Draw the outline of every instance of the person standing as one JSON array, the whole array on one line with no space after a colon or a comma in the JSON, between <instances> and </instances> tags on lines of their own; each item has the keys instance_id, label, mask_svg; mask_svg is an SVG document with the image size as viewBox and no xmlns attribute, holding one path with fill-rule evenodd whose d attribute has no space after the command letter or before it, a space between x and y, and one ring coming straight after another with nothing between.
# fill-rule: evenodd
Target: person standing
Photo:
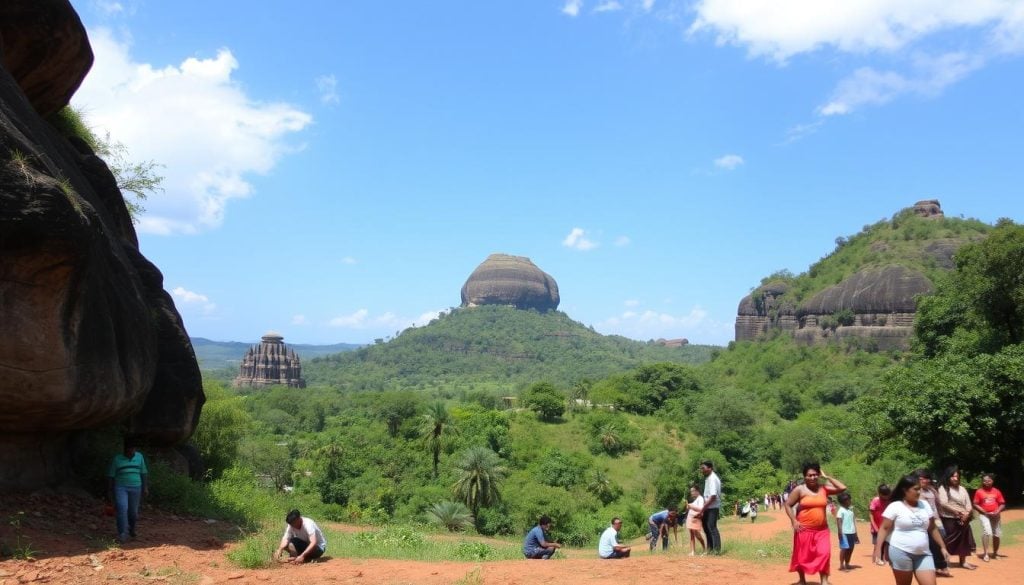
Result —
<instances>
[{"instance_id":1,"label":"person standing","mask_svg":"<svg viewBox=\"0 0 1024 585\"><path fill-rule=\"evenodd\" d=\"M560 543L549 540L548 534L552 524L552 520L546 515L542 515L539 519L537 525L529 531L524 541L523 548L523 553L526 558L531 559L538 559L549 560L555 553L557 549L563 547Z\"/></svg>"},{"instance_id":2,"label":"person standing","mask_svg":"<svg viewBox=\"0 0 1024 585\"><path fill-rule=\"evenodd\" d=\"M992 553L991 558L998 558L1001 536L1001 513L1005 507L1006 503L1003 495L999 489L994 487L994 477L991 473L982 474L982 486L976 490L973 499L974 508L977 512L982 529L983 554L982 560L986 562L990 561L989 552L989 544L992 543Z\"/></svg>"},{"instance_id":3,"label":"person standing","mask_svg":"<svg viewBox=\"0 0 1024 585\"><path fill-rule=\"evenodd\" d=\"M851 562L853 551L859 540L856 529L855 516L852 506L852 498L849 492L843 492L838 497L839 506L835 514L840 547L840 571L848 571L853 569Z\"/></svg>"},{"instance_id":4,"label":"person standing","mask_svg":"<svg viewBox=\"0 0 1024 585\"><path fill-rule=\"evenodd\" d=\"M934 485L932 473L928 470L922 468L916 471L921 488L920 499L929 505L932 510L933 518L941 536L943 531L941 520L939 514L938 493ZM952 577L948 567L948 559L941 553L943 544L929 538L929 546L936 569L936 575L943 577Z\"/></svg>"},{"instance_id":5,"label":"person standing","mask_svg":"<svg viewBox=\"0 0 1024 585\"><path fill-rule=\"evenodd\" d=\"M970 525L972 510L971 499L967 491L960 483L960 474L957 466L950 466L945 470L941 484L938 490L939 498L940 515L944 530L944 543L950 555L956 555L959 560L959 566L968 570L975 570L977 566L966 561L966 557L971 555L976 547Z\"/></svg>"},{"instance_id":6,"label":"person standing","mask_svg":"<svg viewBox=\"0 0 1024 585\"><path fill-rule=\"evenodd\" d=\"M935 567L928 542L929 538L936 542L942 540L929 505L920 498L919 476L915 473L902 477L892 491L890 503L883 512L883 519L873 553L873 560L877 562L881 558L882 543L889 539L889 558L896 585L909 585L915 577L919 585L935 585L936 581ZM940 552L948 557L948 552L940 544Z\"/></svg>"},{"instance_id":7,"label":"person standing","mask_svg":"<svg viewBox=\"0 0 1024 585\"><path fill-rule=\"evenodd\" d=\"M886 484L880 484L877 489L877 495L871 501L869 506L870 529L872 537L872 545L876 544L878 532L883 520L882 515L890 500L891 488ZM887 549L888 543L883 543L882 553L877 564L884 565L888 560L888 553Z\"/></svg>"},{"instance_id":8,"label":"person standing","mask_svg":"<svg viewBox=\"0 0 1024 585\"><path fill-rule=\"evenodd\" d=\"M323 555L326 549L327 542L320 528L312 519L302 516L298 509L293 509L286 516L286 528L275 556L279 562L291 562L299 564L319 558ZM283 556L286 551L288 556Z\"/></svg>"},{"instance_id":9,"label":"person standing","mask_svg":"<svg viewBox=\"0 0 1024 585\"><path fill-rule=\"evenodd\" d=\"M800 585L806 585L805 573L819 573L822 585L829 585L831 546L826 510L829 496L846 490L846 486L836 478L831 478L824 474L817 463L808 463L803 466L804 483L795 487L786 502L784 508L791 521L794 533L790 572L798 572ZM794 512L798 505L800 510Z\"/></svg>"},{"instance_id":10,"label":"person standing","mask_svg":"<svg viewBox=\"0 0 1024 585\"><path fill-rule=\"evenodd\" d=\"M612 519L611 524L602 534L600 538L598 550L600 558L605 559L615 559L628 558L632 548L622 545L618 542L617 535L621 529L622 521L618 516Z\"/></svg>"},{"instance_id":11,"label":"person standing","mask_svg":"<svg viewBox=\"0 0 1024 585\"><path fill-rule=\"evenodd\" d=\"M115 455L108 468L108 496L115 508L117 539L120 543L125 543L129 537L133 538L137 536L136 528L139 508L142 497L148 495L148 470L144 455L139 452L133 439L125 437L122 453Z\"/></svg>"},{"instance_id":12,"label":"person standing","mask_svg":"<svg viewBox=\"0 0 1024 585\"><path fill-rule=\"evenodd\" d=\"M696 486L690 486L690 495L691 501L687 504L686 527L689 533L690 551L689 556L695 556L695 541L699 541L702 548L702 555L707 549L702 533L701 512L704 506L704 499Z\"/></svg>"},{"instance_id":13,"label":"person standing","mask_svg":"<svg viewBox=\"0 0 1024 585\"><path fill-rule=\"evenodd\" d=\"M707 547L710 554L721 554L721 538L719 533L718 524L721 503L722 487L721 480L714 470L713 461L707 460L701 463L699 468L705 479L703 495L705 502L701 517L703 529L706 537Z\"/></svg>"}]
</instances>

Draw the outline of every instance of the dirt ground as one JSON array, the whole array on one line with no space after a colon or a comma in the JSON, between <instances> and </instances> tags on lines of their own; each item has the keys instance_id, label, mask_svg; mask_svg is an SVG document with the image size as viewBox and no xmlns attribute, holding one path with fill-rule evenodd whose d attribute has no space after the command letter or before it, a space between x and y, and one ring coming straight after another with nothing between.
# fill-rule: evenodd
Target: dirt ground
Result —
<instances>
[{"instance_id":1,"label":"dirt ground","mask_svg":"<svg viewBox=\"0 0 1024 585\"><path fill-rule=\"evenodd\" d=\"M756 562L724 557L688 557L681 546L653 554L639 540L634 558L616 561L601 560L583 550L569 551L568 557L547 562L519 560L477 563L358 560L339 558L298 566L282 565L263 570L239 570L224 557L235 544L231 541L237 529L220 522L180 517L146 508L139 525L140 538L121 547L110 547L113 519L102 516L102 503L77 495L37 494L29 497L0 497L0 540L9 546L28 543L37 551L35 560L8 559L0 562L0 585L19 585L24 583L141 584L146 583L201 584L341 583L345 584L436 585L459 582L469 585L520 585L558 583L577 585L608 583L647 585L651 579L698 584L738 583L742 585L783 584L797 582L784 560ZM985 563L974 557L978 570L953 569L954 578L938 581L960 585L1024 583L1024 543L1002 547L1007 557ZM763 511L755 524L727 517L719 526L727 549L730 539L770 539L790 529L782 511ZM853 563L861 567L846 573L835 570L839 550L833 552L833 582L837 585L875 585L893 582L889 568L871 565L869 544L856 548ZM1024 510L1016 509L1003 514L1007 521L1024 519ZM862 542L870 542L866 525L861 530ZM818 576L810 576L810 583L818 583Z\"/></svg>"}]
</instances>

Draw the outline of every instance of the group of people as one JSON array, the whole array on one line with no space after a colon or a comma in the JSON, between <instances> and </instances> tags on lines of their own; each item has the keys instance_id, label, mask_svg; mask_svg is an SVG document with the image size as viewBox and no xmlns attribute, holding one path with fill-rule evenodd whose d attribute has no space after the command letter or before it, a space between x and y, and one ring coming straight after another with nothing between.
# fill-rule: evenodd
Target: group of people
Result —
<instances>
[{"instance_id":1,"label":"group of people","mask_svg":"<svg viewBox=\"0 0 1024 585\"><path fill-rule=\"evenodd\" d=\"M933 484L933 476L926 470L918 470L899 479L895 487L879 486L877 495L869 505L873 549L872 560L877 565L890 565L897 585L910 585L915 578L920 585L934 585L938 576L949 576L949 559L957 556L958 566L971 571L978 568L965 560L975 549L970 523L976 513L983 526L983 562L998 558L1001 534L1000 515L1005 507L1005 498L995 486L992 474L982 475L982 485L972 497L960 483L959 468L949 467L943 475L937 489ZM799 573L799 583L806 583L806 574L819 573L822 585L829 585L831 547L827 516L830 495L838 495L839 507L834 511L840 548L840 570L850 570L853 550L859 542L850 494L841 480L825 475L818 464L806 464L803 470L804 482L792 488L783 506L792 523L794 534L790 571Z\"/></svg>"},{"instance_id":2,"label":"group of people","mask_svg":"<svg viewBox=\"0 0 1024 585\"><path fill-rule=\"evenodd\" d=\"M685 525L689 533L691 557L696 554L696 542L701 543L702 553L721 554L721 539L717 525L722 497L722 485L711 461L703 461L700 466L700 471L705 477L703 492L695 486L690 486L688 502L686 506ZM523 555L529 559L550 559L562 544L550 539L551 517L544 515L538 519L538 524L529 531L523 543ZM660 540L664 549L669 545L669 530L673 531L674 539L678 542L679 509L673 506L650 515L648 519L648 538L650 550L654 550ZM623 544L617 539L622 523L621 518L615 517L599 539L598 554L601 559L614 559L629 558L632 548Z\"/></svg>"}]
</instances>

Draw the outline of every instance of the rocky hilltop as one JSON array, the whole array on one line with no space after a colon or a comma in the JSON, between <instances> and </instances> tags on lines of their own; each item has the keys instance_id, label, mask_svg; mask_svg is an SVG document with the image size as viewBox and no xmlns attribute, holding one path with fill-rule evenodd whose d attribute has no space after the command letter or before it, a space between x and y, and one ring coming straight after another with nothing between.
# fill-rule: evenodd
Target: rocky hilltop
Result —
<instances>
[{"instance_id":1,"label":"rocky hilltop","mask_svg":"<svg viewBox=\"0 0 1024 585\"><path fill-rule=\"evenodd\" d=\"M736 341L753 340L776 331L790 332L797 340L810 344L851 338L860 340L871 348L885 350L907 348L913 327L917 296L931 292L934 276L953 267L953 254L963 243L983 237L989 226L976 221L945 218L938 200L925 200L899 212L890 220L883 220L850 238L838 238L836 250L811 267L807 273L797 276L785 274L767 279L739 303L735 328Z\"/></svg>"},{"instance_id":2,"label":"rocky hilltop","mask_svg":"<svg viewBox=\"0 0 1024 585\"><path fill-rule=\"evenodd\" d=\"M62 135L45 119L64 107L90 68L93 57L83 25L67 0L8 0L0 4L0 321L3 325L0 350L0 489L29 488L61 482L77 460L75 446L86 444L89 429L117 426L152 448L173 446L189 438L197 423L204 400L199 369L186 332L158 269L140 253L134 228L113 174L82 139Z\"/></svg>"},{"instance_id":3,"label":"rocky hilltop","mask_svg":"<svg viewBox=\"0 0 1024 585\"><path fill-rule=\"evenodd\" d=\"M538 268L529 258L497 253L491 255L472 272L461 290L462 307L470 307L484 305L500 305L513 306L520 309L535 309L542 312L556 309L560 301L557 283L552 277Z\"/></svg>"}]
</instances>

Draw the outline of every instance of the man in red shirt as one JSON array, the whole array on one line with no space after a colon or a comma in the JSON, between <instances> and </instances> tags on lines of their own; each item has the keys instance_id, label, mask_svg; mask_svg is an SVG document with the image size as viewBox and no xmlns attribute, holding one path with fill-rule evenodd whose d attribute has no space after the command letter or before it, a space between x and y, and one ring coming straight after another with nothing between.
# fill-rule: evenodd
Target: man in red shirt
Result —
<instances>
[{"instance_id":1,"label":"man in red shirt","mask_svg":"<svg viewBox=\"0 0 1024 585\"><path fill-rule=\"evenodd\" d=\"M992 544L992 559L998 558L998 553L1001 535L1001 528L1000 515L1005 507L1005 498L999 489L994 487L994 478L992 474L983 474L982 479L982 487L976 490L973 499L973 507L978 512L983 534L982 538L983 546L983 553L982 560L988 562L990 558L988 552L990 540Z\"/></svg>"}]
</instances>

